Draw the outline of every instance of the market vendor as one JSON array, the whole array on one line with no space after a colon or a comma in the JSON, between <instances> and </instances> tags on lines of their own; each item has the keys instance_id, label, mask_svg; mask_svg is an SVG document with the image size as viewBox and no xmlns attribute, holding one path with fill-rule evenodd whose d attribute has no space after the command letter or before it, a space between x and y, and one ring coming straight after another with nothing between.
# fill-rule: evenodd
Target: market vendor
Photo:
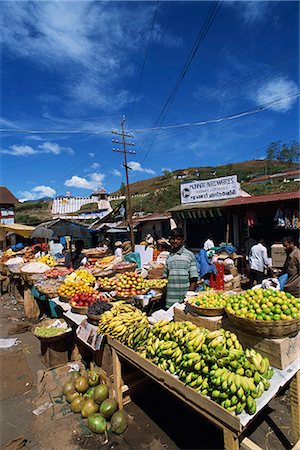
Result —
<instances>
[{"instance_id":1,"label":"market vendor","mask_svg":"<svg viewBox=\"0 0 300 450\"><path fill-rule=\"evenodd\" d=\"M123 245L121 241L116 241L114 245L115 247L114 255L117 257L118 257L122 258L123 255L122 246Z\"/></svg>"},{"instance_id":2,"label":"market vendor","mask_svg":"<svg viewBox=\"0 0 300 450\"><path fill-rule=\"evenodd\" d=\"M294 241L291 237L287 237L282 240L282 242L286 252L287 256L283 271L289 276L286 283L284 286L284 291L290 293L296 297L300 297L300 250L296 246Z\"/></svg>"},{"instance_id":3,"label":"market vendor","mask_svg":"<svg viewBox=\"0 0 300 450\"><path fill-rule=\"evenodd\" d=\"M84 249L84 244L83 240L79 240L75 242L75 251L73 252L70 251L66 253L65 262L66 267L70 268L77 269L81 266L86 264L87 263L87 259L83 253L82 254L83 247Z\"/></svg>"},{"instance_id":4,"label":"market vendor","mask_svg":"<svg viewBox=\"0 0 300 450\"><path fill-rule=\"evenodd\" d=\"M187 291L195 291L198 275L195 255L184 246L184 233L182 228L176 228L171 231L170 241L171 247L170 255L167 258L164 272L164 276L168 278L167 292L166 297L166 306L167 308L171 307L174 303L183 301Z\"/></svg>"}]
</instances>

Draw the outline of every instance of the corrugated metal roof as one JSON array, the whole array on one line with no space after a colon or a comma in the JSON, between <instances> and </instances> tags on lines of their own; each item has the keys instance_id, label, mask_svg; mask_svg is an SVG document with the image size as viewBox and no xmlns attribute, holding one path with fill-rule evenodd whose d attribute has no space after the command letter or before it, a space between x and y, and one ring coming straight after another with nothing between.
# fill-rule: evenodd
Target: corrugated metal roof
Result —
<instances>
[{"instance_id":1,"label":"corrugated metal roof","mask_svg":"<svg viewBox=\"0 0 300 450\"><path fill-rule=\"evenodd\" d=\"M224 207L228 201L229 200L219 200L217 201L205 202L193 203L185 204L181 204L168 210L168 211L173 212L177 211L192 210L206 209L219 208Z\"/></svg>"},{"instance_id":2,"label":"corrugated metal roof","mask_svg":"<svg viewBox=\"0 0 300 450\"><path fill-rule=\"evenodd\" d=\"M162 213L157 213L149 214L142 216L140 216L137 218L139 222L143 222L159 220L167 220L171 218L171 214L168 212L164 212Z\"/></svg>"},{"instance_id":3,"label":"corrugated metal roof","mask_svg":"<svg viewBox=\"0 0 300 450\"><path fill-rule=\"evenodd\" d=\"M283 201L296 199L300 199L300 191L293 191L291 192L286 192L275 194L267 194L258 196L248 197L240 197L228 200L226 206L234 206L251 204L264 203L279 201Z\"/></svg>"},{"instance_id":4,"label":"corrugated metal roof","mask_svg":"<svg viewBox=\"0 0 300 450\"><path fill-rule=\"evenodd\" d=\"M300 169L294 169L296 170L292 170L284 172L279 172L274 174L264 175L258 176L248 181L248 183L253 183L270 179L270 180L274 178L281 177L283 178L290 175L299 175L300 173Z\"/></svg>"},{"instance_id":5,"label":"corrugated metal roof","mask_svg":"<svg viewBox=\"0 0 300 450\"><path fill-rule=\"evenodd\" d=\"M238 197L231 199L221 200L217 201L196 203L184 204L179 205L170 209L169 212L177 212L189 210L209 209L222 208L236 206L240 206L254 204L267 203L271 202L291 200L296 199L300 199L300 191L294 191L290 192L286 192L275 194L267 194L258 196L246 197Z\"/></svg>"},{"instance_id":6,"label":"corrugated metal roof","mask_svg":"<svg viewBox=\"0 0 300 450\"><path fill-rule=\"evenodd\" d=\"M0 186L0 204L15 204L19 203L18 199L5 187L4 186Z\"/></svg>"}]
</instances>

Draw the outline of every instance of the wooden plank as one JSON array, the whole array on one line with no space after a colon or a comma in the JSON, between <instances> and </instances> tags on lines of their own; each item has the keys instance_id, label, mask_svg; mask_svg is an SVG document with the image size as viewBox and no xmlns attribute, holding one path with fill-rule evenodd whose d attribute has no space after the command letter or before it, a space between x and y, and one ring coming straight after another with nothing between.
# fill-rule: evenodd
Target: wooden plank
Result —
<instances>
[{"instance_id":1,"label":"wooden plank","mask_svg":"<svg viewBox=\"0 0 300 450\"><path fill-rule=\"evenodd\" d=\"M300 438L300 369L295 375L292 380L290 386L291 414L292 412L292 433L294 441L297 442Z\"/></svg>"},{"instance_id":2,"label":"wooden plank","mask_svg":"<svg viewBox=\"0 0 300 450\"><path fill-rule=\"evenodd\" d=\"M295 445L290 449L292 450L300 450L300 440L298 440Z\"/></svg>"},{"instance_id":3,"label":"wooden plank","mask_svg":"<svg viewBox=\"0 0 300 450\"><path fill-rule=\"evenodd\" d=\"M224 439L224 450L239 450L239 441L237 436L236 436L231 432L227 429L225 428L223 429Z\"/></svg>"},{"instance_id":4,"label":"wooden plank","mask_svg":"<svg viewBox=\"0 0 300 450\"><path fill-rule=\"evenodd\" d=\"M263 449L251 440L249 438L245 437L242 441L240 447L244 450L261 450Z\"/></svg>"},{"instance_id":5,"label":"wooden plank","mask_svg":"<svg viewBox=\"0 0 300 450\"><path fill-rule=\"evenodd\" d=\"M242 428L239 418L226 410L216 403L187 386L182 382L166 372L159 368L151 362L141 357L132 350L112 338L108 337L108 344L122 356L153 379L196 410L218 426L222 428L225 426L230 429L233 433L237 434L241 432Z\"/></svg>"},{"instance_id":6,"label":"wooden plank","mask_svg":"<svg viewBox=\"0 0 300 450\"><path fill-rule=\"evenodd\" d=\"M115 397L118 403L119 409L120 410L124 409L123 408L123 397L122 388L123 384L121 368L121 364L117 353L115 349L112 349L113 368L114 378L114 385Z\"/></svg>"}]
</instances>

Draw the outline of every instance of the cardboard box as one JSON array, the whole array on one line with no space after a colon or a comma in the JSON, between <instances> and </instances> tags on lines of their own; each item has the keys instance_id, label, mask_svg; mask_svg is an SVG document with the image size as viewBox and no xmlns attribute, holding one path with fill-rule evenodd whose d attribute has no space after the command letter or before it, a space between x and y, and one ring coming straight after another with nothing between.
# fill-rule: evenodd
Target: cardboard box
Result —
<instances>
[{"instance_id":1,"label":"cardboard box","mask_svg":"<svg viewBox=\"0 0 300 450\"><path fill-rule=\"evenodd\" d=\"M281 268L283 267L286 260L286 253L282 244L273 244L271 247L271 252L272 266L277 268Z\"/></svg>"},{"instance_id":2,"label":"cardboard box","mask_svg":"<svg viewBox=\"0 0 300 450\"><path fill-rule=\"evenodd\" d=\"M184 308L179 308L175 307L174 310L174 321L189 321L200 327L204 327L210 330L210 331L214 331L222 327L222 318L221 316L213 317L208 317L204 316L194 315L190 313L186 313ZM181 305L185 308L184 304Z\"/></svg>"},{"instance_id":3,"label":"cardboard box","mask_svg":"<svg viewBox=\"0 0 300 450\"><path fill-rule=\"evenodd\" d=\"M251 335L243 332L233 327L229 320L225 319L222 324L225 329L229 329L237 335L240 342L244 348L253 348L258 351L264 356L268 357L271 365L279 369L283 370L297 358L299 357L300 351L300 331L296 336L277 339L269 339L258 336Z\"/></svg>"}]
</instances>

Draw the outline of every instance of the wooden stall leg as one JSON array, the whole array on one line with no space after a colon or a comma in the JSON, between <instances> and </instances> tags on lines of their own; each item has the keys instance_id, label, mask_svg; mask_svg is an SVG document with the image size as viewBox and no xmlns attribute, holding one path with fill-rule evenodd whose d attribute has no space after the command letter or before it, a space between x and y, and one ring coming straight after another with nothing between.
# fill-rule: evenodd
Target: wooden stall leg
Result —
<instances>
[{"instance_id":1,"label":"wooden stall leg","mask_svg":"<svg viewBox=\"0 0 300 450\"><path fill-rule=\"evenodd\" d=\"M114 384L115 396L118 403L119 409L122 410L123 408L123 395L122 390L123 382L121 368L121 364L117 353L113 348L112 350L113 370L114 380Z\"/></svg>"},{"instance_id":2,"label":"wooden stall leg","mask_svg":"<svg viewBox=\"0 0 300 450\"><path fill-rule=\"evenodd\" d=\"M224 440L224 450L239 450L239 441L238 437L227 429L224 428L223 430Z\"/></svg>"},{"instance_id":3,"label":"wooden stall leg","mask_svg":"<svg viewBox=\"0 0 300 450\"><path fill-rule=\"evenodd\" d=\"M290 386L291 411L292 415L292 431L293 439L295 443L300 439L300 369L295 375L292 380Z\"/></svg>"}]
</instances>

